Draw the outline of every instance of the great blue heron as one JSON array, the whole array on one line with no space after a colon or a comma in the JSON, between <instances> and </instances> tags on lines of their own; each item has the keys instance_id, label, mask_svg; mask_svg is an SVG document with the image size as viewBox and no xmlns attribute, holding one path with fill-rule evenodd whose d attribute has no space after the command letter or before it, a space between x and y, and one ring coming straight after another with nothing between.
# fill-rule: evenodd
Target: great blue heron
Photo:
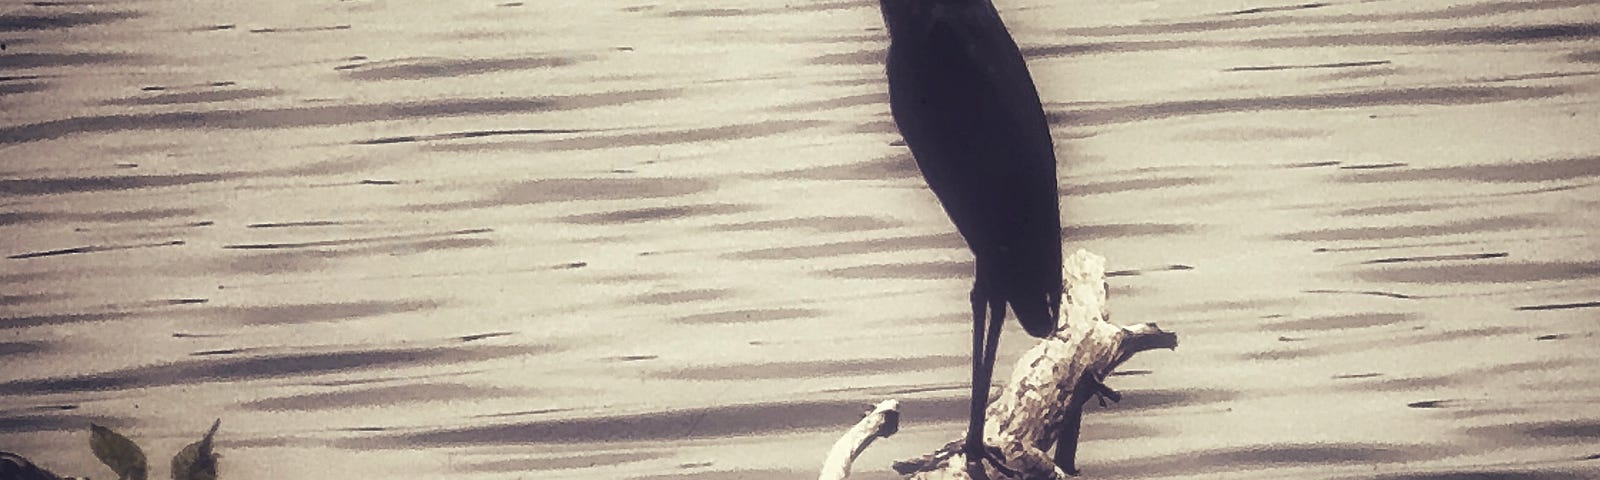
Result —
<instances>
[{"instance_id":1,"label":"great blue heron","mask_svg":"<svg viewBox=\"0 0 1600 480\"><path fill-rule=\"evenodd\" d=\"M975 256L976 276L971 292L973 323L973 366L970 420L964 448L969 465L986 456L982 440L985 410L1000 331L1008 305L1030 335L1047 337L1055 328L1062 293L1060 213L1054 151L1048 125L1038 95L1022 55L990 0L879 0L890 37L887 65L891 109L897 126L927 182Z\"/></svg>"}]
</instances>

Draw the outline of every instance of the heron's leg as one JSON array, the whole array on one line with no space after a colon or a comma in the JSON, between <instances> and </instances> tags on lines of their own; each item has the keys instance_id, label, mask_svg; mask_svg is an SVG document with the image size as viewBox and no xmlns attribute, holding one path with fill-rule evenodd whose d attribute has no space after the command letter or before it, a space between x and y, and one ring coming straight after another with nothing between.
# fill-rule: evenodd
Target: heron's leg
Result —
<instances>
[{"instance_id":1,"label":"heron's leg","mask_svg":"<svg viewBox=\"0 0 1600 480\"><path fill-rule=\"evenodd\" d=\"M967 465L968 474L975 479L987 480L981 461L985 454L983 435L988 388L987 370L984 360L986 356L987 309L988 297L981 279L974 286L971 292L971 303L973 318L972 371L972 387L968 429L963 448Z\"/></svg>"},{"instance_id":2,"label":"heron's leg","mask_svg":"<svg viewBox=\"0 0 1600 480\"><path fill-rule=\"evenodd\" d=\"M987 324L983 358L981 373L982 378L975 380L981 387L975 395L974 401L982 405L984 417L980 417L979 432L983 432L983 427L986 423L986 409L989 402L989 393L991 389L994 366L996 359L1000 335L1006 316L1006 303L1002 300L991 300ZM999 451L989 451L986 445L985 456L995 464L996 468L1009 473L1005 465L1007 459L996 456ZM979 440L981 445L982 437L980 433Z\"/></svg>"},{"instance_id":3,"label":"heron's leg","mask_svg":"<svg viewBox=\"0 0 1600 480\"><path fill-rule=\"evenodd\" d=\"M1001 330L1006 319L1006 302L996 300L991 303L985 344L984 363L984 383L985 399L992 383L992 375L997 354Z\"/></svg>"}]
</instances>

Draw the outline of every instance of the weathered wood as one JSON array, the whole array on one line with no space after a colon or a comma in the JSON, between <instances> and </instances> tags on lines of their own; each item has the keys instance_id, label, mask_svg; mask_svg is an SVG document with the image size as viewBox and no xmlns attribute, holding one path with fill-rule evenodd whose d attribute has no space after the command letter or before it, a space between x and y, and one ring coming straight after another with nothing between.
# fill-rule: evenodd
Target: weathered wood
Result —
<instances>
[{"instance_id":1,"label":"weathered wood","mask_svg":"<svg viewBox=\"0 0 1600 480\"><path fill-rule=\"evenodd\" d=\"M984 437L995 461L985 461L984 479L1058 479L1077 474L1075 461L1083 404L1096 397L1117 401L1121 396L1102 382L1117 366L1142 350L1177 347L1177 335L1162 330L1153 323L1124 327L1109 323L1104 258L1081 249L1064 260L1065 296L1056 332L1021 355L1003 392L988 406ZM958 440L920 458L896 462L894 469L910 478L922 480L970 479ZM1057 448L1053 456L1048 453L1053 445Z\"/></svg>"},{"instance_id":2,"label":"weathered wood","mask_svg":"<svg viewBox=\"0 0 1600 480\"><path fill-rule=\"evenodd\" d=\"M898 401L892 399L881 402L834 444L825 460L818 480L841 480L849 476L851 466L858 455L876 438L892 436L898 429Z\"/></svg>"}]
</instances>

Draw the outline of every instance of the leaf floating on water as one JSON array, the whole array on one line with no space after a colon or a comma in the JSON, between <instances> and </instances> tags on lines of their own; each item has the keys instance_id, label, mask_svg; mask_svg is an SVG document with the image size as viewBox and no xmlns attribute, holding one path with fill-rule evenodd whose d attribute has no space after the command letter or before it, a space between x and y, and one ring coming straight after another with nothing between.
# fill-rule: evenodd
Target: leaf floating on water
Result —
<instances>
[{"instance_id":1,"label":"leaf floating on water","mask_svg":"<svg viewBox=\"0 0 1600 480\"><path fill-rule=\"evenodd\" d=\"M128 438L105 427L95 424L91 424L91 432L90 445L92 452L122 480L147 480L147 464L145 455L139 447Z\"/></svg>"},{"instance_id":2,"label":"leaf floating on water","mask_svg":"<svg viewBox=\"0 0 1600 480\"><path fill-rule=\"evenodd\" d=\"M172 480L217 480L217 457L213 450L213 439L221 420L217 419L202 440L190 444L180 451L172 460Z\"/></svg>"}]
</instances>

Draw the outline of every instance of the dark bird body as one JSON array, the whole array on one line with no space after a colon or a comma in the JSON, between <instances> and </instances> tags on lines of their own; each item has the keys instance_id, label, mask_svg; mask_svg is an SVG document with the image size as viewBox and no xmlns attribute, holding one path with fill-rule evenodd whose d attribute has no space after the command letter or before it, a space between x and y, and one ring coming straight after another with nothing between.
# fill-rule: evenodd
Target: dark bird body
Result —
<instances>
[{"instance_id":1,"label":"dark bird body","mask_svg":"<svg viewBox=\"0 0 1600 480\"><path fill-rule=\"evenodd\" d=\"M891 35L887 64L892 112L901 133L929 185L976 257L978 287L984 287L992 300L1008 302L1029 334L1045 336L1053 329L1061 291L1061 242L1055 155L1048 125L1032 80L1023 59L991 3L981 0L882 0Z\"/></svg>"},{"instance_id":2,"label":"dark bird body","mask_svg":"<svg viewBox=\"0 0 1600 480\"><path fill-rule=\"evenodd\" d=\"M974 315L974 362L972 415L966 446L969 462L980 454L983 417L999 332L1008 304L1030 335L1045 337L1054 330L1061 299L1061 230L1054 149L1044 112L1024 58L989 0L879 0L891 41L886 61L892 114L926 181L975 256L976 269L971 301Z\"/></svg>"}]
</instances>

